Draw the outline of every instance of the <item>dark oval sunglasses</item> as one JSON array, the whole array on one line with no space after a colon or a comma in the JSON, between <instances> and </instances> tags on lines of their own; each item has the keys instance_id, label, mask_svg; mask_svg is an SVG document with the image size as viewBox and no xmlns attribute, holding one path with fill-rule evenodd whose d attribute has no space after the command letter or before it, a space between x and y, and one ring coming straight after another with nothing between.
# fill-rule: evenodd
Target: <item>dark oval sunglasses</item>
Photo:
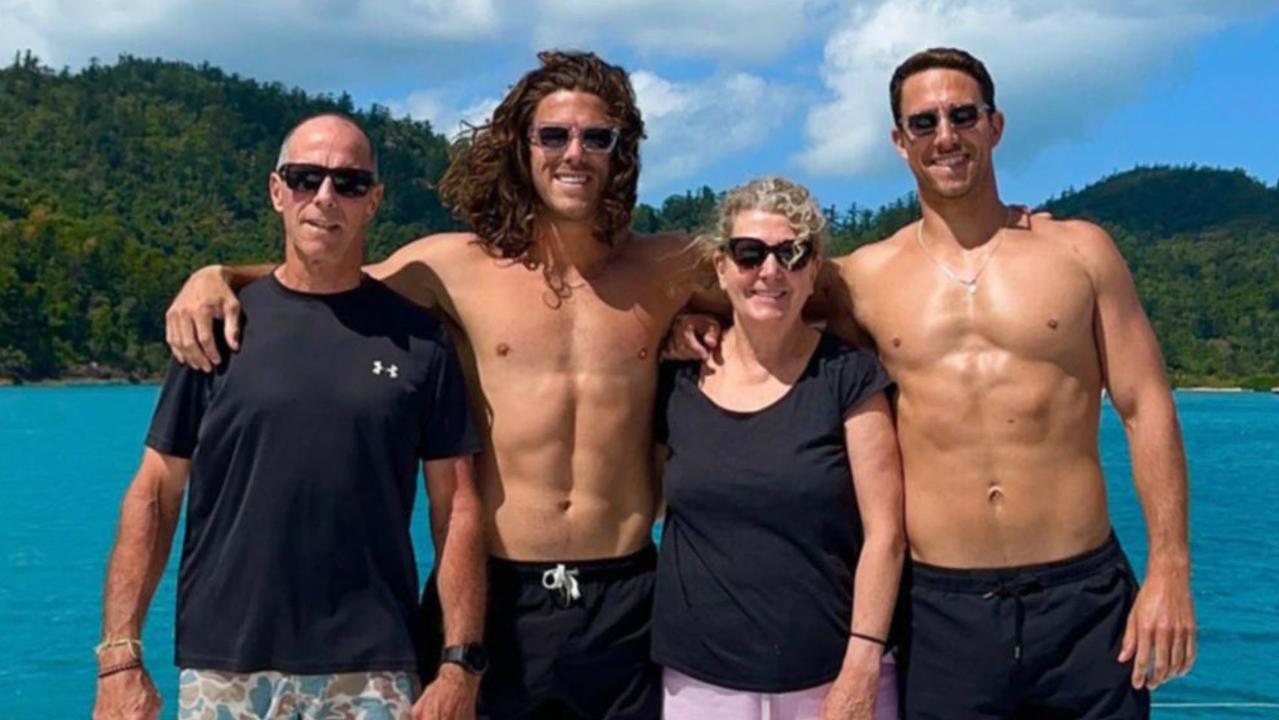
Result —
<instances>
[{"instance_id":1,"label":"dark oval sunglasses","mask_svg":"<svg viewBox=\"0 0 1279 720\"><path fill-rule=\"evenodd\" d=\"M286 163L281 165L276 171L291 190L305 192L317 192L327 177L332 179L333 191L342 196L355 198L367 195L376 183L376 179L372 171L352 168L331 168L309 164Z\"/></svg>"},{"instance_id":2,"label":"dark oval sunglasses","mask_svg":"<svg viewBox=\"0 0 1279 720\"><path fill-rule=\"evenodd\" d=\"M782 267L790 271L798 271L807 266L814 256L812 242L805 240L787 240L774 245L769 245L759 238L747 237L736 237L728 240L726 244L729 256L738 267L749 270L760 267L771 253Z\"/></svg>"},{"instance_id":3,"label":"dark oval sunglasses","mask_svg":"<svg viewBox=\"0 0 1279 720\"><path fill-rule=\"evenodd\" d=\"M975 127L983 113L990 110L988 105L979 105L970 103L950 107L945 112L947 120L952 128L956 130L966 130ZM934 134L940 126L941 120L941 113L937 108L909 115L906 119L905 123L912 136L919 137L925 137Z\"/></svg>"}]
</instances>

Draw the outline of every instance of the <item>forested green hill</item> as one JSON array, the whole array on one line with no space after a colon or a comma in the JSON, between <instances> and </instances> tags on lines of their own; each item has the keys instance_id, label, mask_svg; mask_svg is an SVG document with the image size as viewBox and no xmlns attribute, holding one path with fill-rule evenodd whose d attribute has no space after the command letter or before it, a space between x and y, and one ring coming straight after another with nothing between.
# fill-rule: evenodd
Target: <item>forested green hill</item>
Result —
<instances>
[{"instance_id":1,"label":"forested green hill","mask_svg":"<svg viewBox=\"0 0 1279 720\"><path fill-rule=\"evenodd\" d=\"M1045 204L1057 217L1082 217L1096 221L1111 232L1130 266L1141 297L1160 338L1171 375L1177 384L1242 384L1259 389L1279 386L1279 187L1268 187L1240 171L1194 168L1153 167L1121 173Z\"/></svg>"},{"instance_id":2,"label":"forested green hill","mask_svg":"<svg viewBox=\"0 0 1279 720\"><path fill-rule=\"evenodd\" d=\"M163 344L163 309L189 270L211 261L257 261L280 256L279 224L266 199L266 178L284 133L302 117L329 109L352 113L370 132L379 147L388 196L370 233L370 256L381 257L413 236L456 227L431 188L447 164L447 144L427 123L392 118L386 108L355 109L349 97L318 96L229 74L212 67L123 57L111 66L93 65L78 73L52 71L27 54L0 71L0 377L34 380L107 371L139 377L156 374L168 359ZM1182 384L1279 384L1279 189L1269 188L1241 172L1199 168L1139 168L1047 202L1057 217L1082 216L1098 221L1114 234L1130 263L1164 345L1173 379ZM830 208L835 254L882 237L918 215L915 199L909 196L882 208ZM637 210L634 223L639 230L694 229L709 221L718 193L705 187Z\"/></svg>"},{"instance_id":3,"label":"forested green hill","mask_svg":"<svg viewBox=\"0 0 1279 720\"><path fill-rule=\"evenodd\" d=\"M379 145L381 170L389 191L370 234L371 253L381 256L411 237L453 226L428 183L438 178L447 162L447 144L424 123L392 118L384 108L355 111L349 97L319 97L230 75L211 67L122 57L113 67L92 66L77 74L54 73L27 55L0 72L0 373L29 378L52 377L91 362L137 374L151 374L164 366L162 309L190 269L214 260L261 259L281 256L279 220L267 201L267 177L285 132L303 117L330 109L355 115Z\"/></svg>"}]
</instances>

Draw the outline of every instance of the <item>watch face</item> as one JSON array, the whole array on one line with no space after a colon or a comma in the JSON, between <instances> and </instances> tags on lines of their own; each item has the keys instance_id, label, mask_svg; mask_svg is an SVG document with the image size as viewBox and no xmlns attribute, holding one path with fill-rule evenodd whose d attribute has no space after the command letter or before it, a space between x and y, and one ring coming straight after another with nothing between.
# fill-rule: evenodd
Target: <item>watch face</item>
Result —
<instances>
[{"instance_id":1,"label":"watch face","mask_svg":"<svg viewBox=\"0 0 1279 720\"><path fill-rule=\"evenodd\" d=\"M488 656L482 644L473 643L465 645L444 647L441 654L441 662L456 663L469 672L481 675L488 667Z\"/></svg>"},{"instance_id":2,"label":"watch face","mask_svg":"<svg viewBox=\"0 0 1279 720\"><path fill-rule=\"evenodd\" d=\"M483 672L487 669L488 661L488 656L483 646L479 644L471 644L464 647L464 661L466 665L478 672Z\"/></svg>"}]
</instances>

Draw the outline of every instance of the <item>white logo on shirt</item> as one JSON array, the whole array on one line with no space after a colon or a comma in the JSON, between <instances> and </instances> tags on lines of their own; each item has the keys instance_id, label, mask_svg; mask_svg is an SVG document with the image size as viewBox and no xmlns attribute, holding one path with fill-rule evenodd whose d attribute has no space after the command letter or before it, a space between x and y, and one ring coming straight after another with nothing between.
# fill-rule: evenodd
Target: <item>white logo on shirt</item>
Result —
<instances>
[{"instance_id":1,"label":"white logo on shirt","mask_svg":"<svg viewBox=\"0 0 1279 720\"><path fill-rule=\"evenodd\" d=\"M390 378L394 379L398 377L398 366L394 364L386 365L384 366L381 360L374 360L372 368L372 374L381 376L385 372Z\"/></svg>"}]
</instances>

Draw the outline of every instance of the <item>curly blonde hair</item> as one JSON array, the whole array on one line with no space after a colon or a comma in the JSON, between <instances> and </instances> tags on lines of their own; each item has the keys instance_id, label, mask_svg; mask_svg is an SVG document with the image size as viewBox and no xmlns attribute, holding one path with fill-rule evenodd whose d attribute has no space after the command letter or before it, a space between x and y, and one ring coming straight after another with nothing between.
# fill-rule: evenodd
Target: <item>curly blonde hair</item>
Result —
<instances>
[{"instance_id":1,"label":"curly blonde hair","mask_svg":"<svg viewBox=\"0 0 1279 720\"><path fill-rule=\"evenodd\" d=\"M733 223L738 213L752 209L785 216L799 239L811 241L817 254L822 251L827 235L827 219L808 189L794 181L778 176L767 176L754 179L729 191L718 204L716 225L710 230L695 237L692 242L693 247L703 260L709 260L717 250L723 249L731 236Z\"/></svg>"}]
</instances>

